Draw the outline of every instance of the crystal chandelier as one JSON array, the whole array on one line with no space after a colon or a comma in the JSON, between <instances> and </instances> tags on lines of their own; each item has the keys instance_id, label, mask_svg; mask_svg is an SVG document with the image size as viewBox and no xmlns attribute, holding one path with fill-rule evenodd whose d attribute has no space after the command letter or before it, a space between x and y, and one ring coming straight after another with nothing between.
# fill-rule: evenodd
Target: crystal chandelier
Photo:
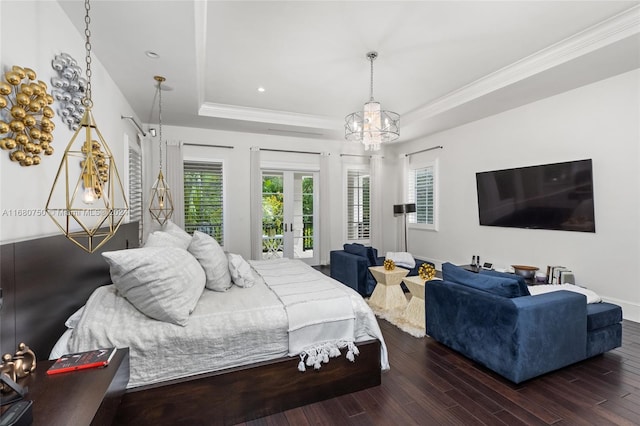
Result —
<instances>
[{"instance_id":1,"label":"crystal chandelier","mask_svg":"<svg viewBox=\"0 0 640 426\"><path fill-rule=\"evenodd\" d=\"M122 183L116 167L116 162L109 147L100 132L91 112L93 106L91 84L91 49L89 24L90 20L89 14L90 8L89 0L85 0L85 25L86 73L87 79L85 96L82 102L85 108L84 114L78 127L66 148L46 204L46 211L67 238L86 251L92 253L108 241L117 231L129 211ZM63 199L65 204L58 205Z\"/></svg>"},{"instance_id":2,"label":"crystal chandelier","mask_svg":"<svg viewBox=\"0 0 640 426\"><path fill-rule=\"evenodd\" d=\"M151 199L149 207L149 211L153 219L163 226L172 216L174 209L171 193L169 188L165 181L162 170L163 166L162 159L163 155L162 150L162 92L161 85L166 79L161 76L153 76L157 83L157 87L159 102L159 140L160 144L159 155L160 162L159 167L159 173L156 181L152 187L151 194Z\"/></svg>"},{"instance_id":3,"label":"crystal chandelier","mask_svg":"<svg viewBox=\"0 0 640 426\"><path fill-rule=\"evenodd\" d=\"M382 110L379 102L375 101L373 95L373 62L378 56L378 52L372 51L365 55L370 60L371 68L370 91L370 98L368 102L364 104L363 111L354 112L346 116L345 129L345 139L352 141L361 142L365 145L365 150L380 150L381 143L395 141L399 136L399 114L390 111Z\"/></svg>"}]
</instances>

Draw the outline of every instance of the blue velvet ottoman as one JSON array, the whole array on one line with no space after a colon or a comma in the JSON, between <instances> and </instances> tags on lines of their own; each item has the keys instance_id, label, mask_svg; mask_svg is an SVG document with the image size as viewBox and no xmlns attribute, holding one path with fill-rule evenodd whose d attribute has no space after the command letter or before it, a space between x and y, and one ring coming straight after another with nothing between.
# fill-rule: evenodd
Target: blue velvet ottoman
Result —
<instances>
[{"instance_id":1,"label":"blue velvet ottoman","mask_svg":"<svg viewBox=\"0 0 640 426\"><path fill-rule=\"evenodd\" d=\"M622 336L622 310L620 306L609 303L604 302L600 303L587 304L587 358L621 346Z\"/></svg>"}]
</instances>

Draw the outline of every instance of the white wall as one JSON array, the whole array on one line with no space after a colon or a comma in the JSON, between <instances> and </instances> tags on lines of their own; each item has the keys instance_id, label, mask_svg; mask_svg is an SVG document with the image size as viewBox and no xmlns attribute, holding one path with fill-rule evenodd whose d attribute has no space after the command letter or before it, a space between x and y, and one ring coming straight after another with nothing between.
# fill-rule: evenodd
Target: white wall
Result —
<instances>
[{"instance_id":1,"label":"white wall","mask_svg":"<svg viewBox=\"0 0 640 426\"><path fill-rule=\"evenodd\" d=\"M473 254L480 254L482 261L492 262L500 267L516 264L536 265L545 271L547 265L563 265L573 269L578 283L589 287L608 300L622 305L625 318L640 322L640 280L638 271L640 253L640 69L428 137L422 140L395 147L396 153L416 151L441 144L444 148L415 156L417 160L439 159L439 203L440 223L439 232L410 229L409 246L414 255L437 262L469 263ZM582 159L593 158L596 233L517 229L480 226L478 218L475 172ZM389 191L396 190L390 182Z\"/></svg>"},{"instance_id":2,"label":"white wall","mask_svg":"<svg viewBox=\"0 0 640 426\"><path fill-rule=\"evenodd\" d=\"M68 53L75 58L84 70L84 37L79 34L57 2L49 1L1 1L0 6L0 53L2 74L14 65L32 68L37 74L37 78L45 82L51 88L50 79L58 73L50 66L54 56L62 52ZM53 145L55 154L48 156L42 155L42 162L39 166L24 167L10 161L7 151L0 151L0 244L58 233L58 228L48 216L43 215L46 202L64 151L73 134L61 121L55 104L56 115L53 120L55 124ZM92 98L94 102L93 114L99 129L112 151L122 178L124 165L124 143L126 136L135 142L136 132L127 121L121 120L120 115L134 115L125 98L94 55L92 63Z\"/></svg>"}]
</instances>

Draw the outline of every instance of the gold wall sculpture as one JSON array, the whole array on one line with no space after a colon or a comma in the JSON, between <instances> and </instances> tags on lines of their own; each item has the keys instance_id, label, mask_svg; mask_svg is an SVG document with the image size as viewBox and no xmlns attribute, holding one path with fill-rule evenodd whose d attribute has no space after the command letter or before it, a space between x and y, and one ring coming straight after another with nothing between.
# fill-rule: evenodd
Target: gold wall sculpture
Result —
<instances>
[{"instance_id":1,"label":"gold wall sculpture","mask_svg":"<svg viewBox=\"0 0 640 426\"><path fill-rule=\"evenodd\" d=\"M9 156L12 161L17 162L22 166L38 165L41 161L41 154L52 155L54 150L51 144L53 137L52 133L55 127L52 119L55 115L54 110L50 107L54 102L53 96L47 92L47 86L45 82L38 80L35 72L29 68L17 66L13 66L10 71L4 73L4 81L0 81L0 148L9 151Z\"/></svg>"}]
</instances>

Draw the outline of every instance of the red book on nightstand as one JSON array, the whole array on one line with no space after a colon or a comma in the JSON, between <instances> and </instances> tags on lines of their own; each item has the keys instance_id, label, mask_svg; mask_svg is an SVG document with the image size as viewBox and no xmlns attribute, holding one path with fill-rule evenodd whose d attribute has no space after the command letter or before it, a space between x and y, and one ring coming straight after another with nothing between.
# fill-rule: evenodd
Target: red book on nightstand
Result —
<instances>
[{"instance_id":1,"label":"red book on nightstand","mask_svg":"<svg viewBox=\"0 0 640 426\"><path fill-rule=\"evenodd\" d=\"M108 365L115 353L117 348L112 348L98 349L79 353L62 355L47 371L48 376L49 375L85 369L103 367Z\"/></svg>"}]
</instances>

